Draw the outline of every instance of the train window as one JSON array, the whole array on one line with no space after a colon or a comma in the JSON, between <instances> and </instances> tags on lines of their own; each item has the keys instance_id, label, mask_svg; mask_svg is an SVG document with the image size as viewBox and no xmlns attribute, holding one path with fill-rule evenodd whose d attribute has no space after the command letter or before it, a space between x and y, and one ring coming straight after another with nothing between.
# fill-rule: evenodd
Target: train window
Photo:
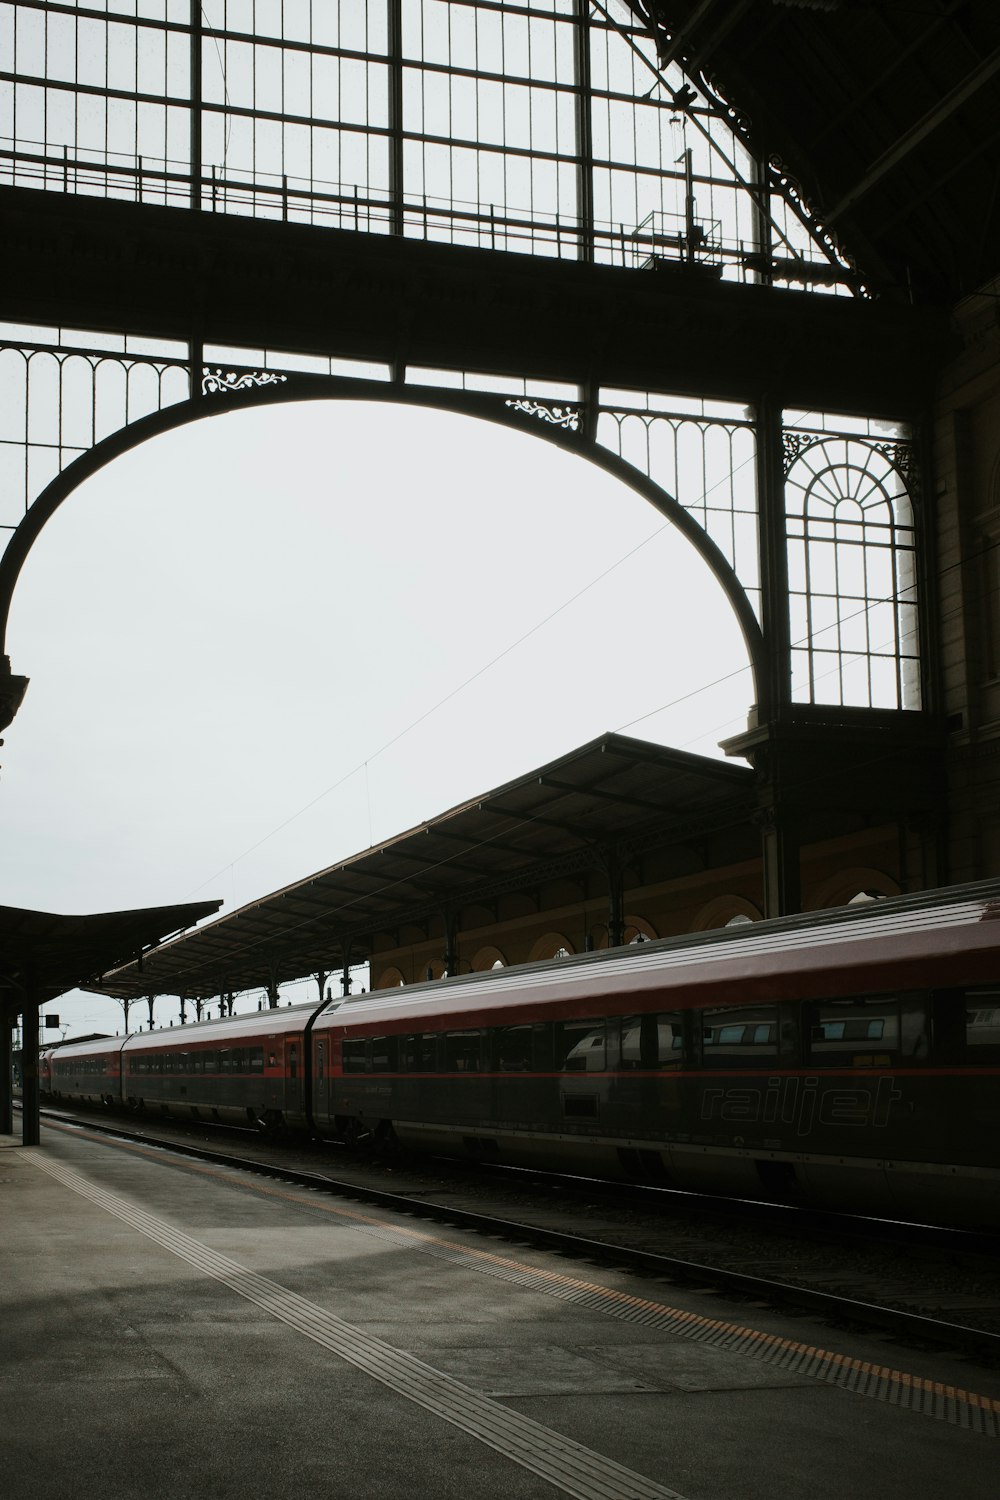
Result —
<instances>
[{"instance_id":1,"label":"train window","mask_svg":"<svg viewBox=\"0 0 1000 1500\"><path fill-rule=\"evenodd\" d=\"M215 1074L219 1072L219 1060L217 1052L213 1050L203 1052L203 1069L205 1073Z\"/></svg>"},{"instance_id":2,"label":"train window","mask_svg":"<svg viewBox=\"0 0 1000 1500\"><path fill-rule=\"evenodd\" d=\"M477 1029L449 1032L445 1036L445 1069L449 1072L479 1072L481 1064L481 1046L482 1032Z\"/></svg>"},{"instance_id":3,"label":"train window","mask_svg":"<svg viewBox=\"0 0 1000 1500\"><path fill-rule=\"evenodd\" d=\"M930 1029L927 1000L923 995L856 997L811 1003L805 1007L807 1065L813 1067L881 1067L900 1064L919 1065L927 1061Z\"/></svg>"},{"instance_id":4,"label":"train window","mask_svg":"<svg viewBox=\"0 0 1000 1500\"><path fill-rule=\"evenodd\" d=\"M742 1068L773 1067L778 1055L778 1006L764 1005L749 1007L708 1008L700 1013L702 1062L708 1067Z\"/></svg>"},{"instance_id":5,"label":"train window","mask_svg":"<svg viewBox=\"0 0 1000 1500\"><path fill-rule=\"evenodd\" d=\"M297 1047L293 1043L289 1048L289 1078L294 1081L297 1077Z\"/></svg>"},{"instance_id":6,"label":"train window","mask_svg":"<svg viewBox=\"0 0 1000 1500\"><path fill-rule=\"evenodd\" d=\"M557 1071L587 1072L603 1071L606 1065L605 1024L603 1018L556 1023L554 1060Z\"/></svg>"},{"instance_id":7,"label":"train window","mask_svg":"<svg viewBox=\"0 0 1000 1500\"><path fill-rule=\"evenodd\" d=\"M431 1032L422 1034L408 1034L401 1039L399 1059L401 1069L414 1072L434 1072L437 1067L437 1036Z\"/></svg>"},{"instance_id":8,"label":"train window","mask_svg":"<svg viewBox=\"0 0 1000 1500\"><path fill-rule=\"evenodd\" d=\"M608 1025L618 1025L618 1065L623 1070L677 1068L683 1064L683 1017L679 1012L620 1017Z\"/></svg>"},{"instance_id":9,"label":"train window","mask_svg":"<svg viewBox=\"0 0 1000 1500\"><path fill-rule=\"evenodd\" d=\"M379 1036L371 1038L371 1058L372 1070L378 1072L395 1072L397 1068L397 1038L393 1036Z\"/></svg>"},{"instance_id":10,"label":"train window","mask_svg":"<svg viewBox=\"0 0 1000 1500\"><path fill-rule=\"evenodd\" d=\"M519 1025L499 1028L495 1034L497 1066L500 1072L520 1072L533 1070L533 1036L534 1028L530 1025Z\"/></svg>"},{"instance_id":11,"label":"train window","mask_svg":"<svg viewBox=\"0 0 1000 1500\"><path fill-rule=\"evenodd\" d=\"M322 1085L325 1080L325 1051L323 1042L318 1042L316 1051L317 1067L317 1082ZM274 1054L271 1054L269 1063L274 1064Z\"/></svg>"},{"instance_id":12,"label":"train window","mask_svg":"<svg viewBox=\"0 0 1000 1500\"><path fill-rule=\"evenodd\" d=\"M974 1065L1000 1062L1000 989L984 989L968 990L965 994L965 1029L967 1053L967 1060Z\"/></svg>"},{"instance_id":13,"label":"train window","mask_svg":"<svg viewBox=\"0 0 1000 1500\"><path fill-rule=\"evenodd\" d=\"M344 1039L342 1046L343 1073L355 1073L367 1071L367 1044L365 1039Z\"/></svg>"},{"instance_id":14,"label":"train window","mask_svg":"<svg viewBox=\"0 0 1000 1500\"><path fill-rule=\"evenodd\" d=\"M263 1047L259 1046L250 1049L249 1063L251 1072L260 1073L264 1071L264 1060Z\"/></svg>"}]
</instances>

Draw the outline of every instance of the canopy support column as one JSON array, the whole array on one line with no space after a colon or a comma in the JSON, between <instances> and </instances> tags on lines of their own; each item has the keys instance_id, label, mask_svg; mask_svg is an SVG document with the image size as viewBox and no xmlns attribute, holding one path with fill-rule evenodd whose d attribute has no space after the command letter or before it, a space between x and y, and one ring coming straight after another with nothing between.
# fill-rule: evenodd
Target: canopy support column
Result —
<instances>
[{"instance_id":1,"label":"canopy support column","mask_svg":"<svg viewBox=\"0 0 1000 1500\"><path fill-rule=\"evenodd\" d=\"M39 1004L36 997L36 987L33 976L29 972L22 1019L22 1145L27 1146L40 1145L40 1099L38 1070L39 1060Z\"/></svg>"},{"instance_id":2,"label":"canopy support column","mask_svg":"<svg viewBox=\"0 0 1000 1500\"><path fill-rule=\"evenodd\" d=\"M12 1032L15 1015L4 1008L0 1014L0 1080L0 1134L7 1135L13 1134L12 1065L13 1061Z\"/></svg>"}]
</instances>

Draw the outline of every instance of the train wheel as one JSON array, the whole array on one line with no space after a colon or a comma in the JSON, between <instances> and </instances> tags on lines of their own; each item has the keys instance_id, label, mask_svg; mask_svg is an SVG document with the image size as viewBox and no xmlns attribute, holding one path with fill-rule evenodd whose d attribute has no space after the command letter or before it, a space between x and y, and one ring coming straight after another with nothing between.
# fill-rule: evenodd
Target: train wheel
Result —
<instances>
[{"instance_id":1,"label":"train wheel","mask_svg":"<svg viewBox=\"0 0 1000 1500\"><path fill-rule=\"evenodd\" d=\"M401 1148L400 1143L391 1120L381 1120L376 1128L373 1140L374 1149L379 1156L384 1159L393 1159L401 1154Z\"/></svg>"},{"instance_id":2,"label":"train wheel","mask_svg":"<svg viewBox=\"0 0 1000 1500\"><path fill-rule=\"evenodd\" d=\"M340 1117L337 1121L337 1135L349 1148L356 1149L371 1144L372 1137L369 1129L358 1117Z\"/></svg>"},{"instance_id":3,"label":"train wheel","mask_svg":"<svg viewBox=\"0 0 1000 1500\"><path fill-rule=\"evenodd\" d=\"M283 1128L283 1118L280 1111L266 1110L255 1115L255 1123L261 1135L271 1138L278 1136Z\"/></svg>"}]
</instances>

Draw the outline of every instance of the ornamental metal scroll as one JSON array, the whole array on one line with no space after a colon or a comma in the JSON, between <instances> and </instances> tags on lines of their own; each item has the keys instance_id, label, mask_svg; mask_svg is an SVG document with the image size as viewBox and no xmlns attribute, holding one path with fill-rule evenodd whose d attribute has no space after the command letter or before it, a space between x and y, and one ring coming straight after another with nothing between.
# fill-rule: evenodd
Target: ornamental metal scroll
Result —
<instances>
[{"instance_id":1,"label":"ornamental metal scroll","mask_svg":"<svg viewBox=\"0 0 1000 1500\"><path fill-rule=\"evenodd\" d=\"M567 431L580 432L582 424L582 414L579 409L567 406L550 406L534 400L523 398L505 400L505 406L519 413L535 417L544 422Z\"/></svg>"},{"instance_id":2,"label":"ornamental metal scroll","mask_svg":"<svg viewBox=\"0 0 1000 1500\"><path fill-rule=\"evenodd\" d=\"M284 383L288 380L288 376L265 371L249 371L243 372L229 371L224 374L221 368L204 367L201 387L202 394L207 395L240 391Z\"/></svg>"}]
</instances>

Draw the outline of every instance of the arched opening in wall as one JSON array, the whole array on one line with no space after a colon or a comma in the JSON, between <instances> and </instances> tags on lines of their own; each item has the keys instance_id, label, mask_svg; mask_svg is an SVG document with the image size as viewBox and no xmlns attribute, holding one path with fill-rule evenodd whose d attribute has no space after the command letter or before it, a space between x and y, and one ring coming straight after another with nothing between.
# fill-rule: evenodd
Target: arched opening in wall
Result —
<instances>
[{"instance_id":1,"label":"arched opening in wall","mask_svg":"<svg viewBox=\"0 0 1000 1500\"><path fill-rule=\"evenodd\" d=\"M748 923L761 920L762 912L758 906L744 897L734 894L728 894L713 899L698 912L692 925L692 931L706 931L720 928L744 926Z\"/></svg>"},{"instance_id":2,"label":"arched opening in wall","mask_svg":"<svg viewBox=\"0 0 1000 1500\"><path fill-rule=\"evenodd\" d=\"M543 961L551 959L572 956L575 950L569 940L564 934L557 932L549 932L534 942L529 954L529 961Z\"/></svg>"},{"instance_id":3,"label":"arched opening in wall","mask_svg":"<svg viewBox=\"0 0 1000 1500\"><path fill-rule=\"evenodd\" d=\"M381 972L376 983L373 988L380 990L404 986L406 981L400 969L394 966L390 966Z\"/></svg>"},{"instance_id":4,"label":"arched opening in wall","mask_svg":"<svg viewBox=\"0 0 1000 1500\"><path fill-rule=\"evenodd\" d=\"M624 945L634 945L653 940L658 936L653 926L646 919L636 916L627 916L625 920L624 935Z\"/></svg>"},{"instance_id":5,"label":"arched opening in wall","mask_svg":"<svg viewBox=\"0 0 1000 1500\"><path fill-rule=\"evenodd\" d=\"M863 905L901 893L899 883L886 873L873 868L857 867L836 874L819 887L810 903L810 908L818 910L849 905Z\"/></svg>"},{"instance_id":6,"label":"arched opening in wall","mask_svg":"<svg viewBox=\"0 0 1000 1500\"><path fill-rule=\"evenodd\" d=\"M17 877L0 895L8 904L58 910L109 909L220 896L226 912L345 858L612 730L707 754L745 723L749 676L733 678L748 656L728 598L689 542L633 490L583 458L516 431L456 413L388 403L317 401L239 410L164 434L113 461L74 492L49 521L28 556L13 601L7 649L32 684L6 741L4 777L12 798L5 839ZM619 669L641 644L690 637L697 614L697 649L657 655L663 670L632 675ZM86 1001L89 1029L102 1029L97 1000Z\"/></svg>"},{"instance_id":7,"label":"arched opening in wall","mask_svg":"<svg viewBox=\"0 0 1000 1500\"><path fill-rule=\"evenodd\" d=\"M485 946L477 951L471 961L471 971L476 972L483 972L508 966L507 960L501 950L493 946Z\"/></svg>"}]
</instances>

